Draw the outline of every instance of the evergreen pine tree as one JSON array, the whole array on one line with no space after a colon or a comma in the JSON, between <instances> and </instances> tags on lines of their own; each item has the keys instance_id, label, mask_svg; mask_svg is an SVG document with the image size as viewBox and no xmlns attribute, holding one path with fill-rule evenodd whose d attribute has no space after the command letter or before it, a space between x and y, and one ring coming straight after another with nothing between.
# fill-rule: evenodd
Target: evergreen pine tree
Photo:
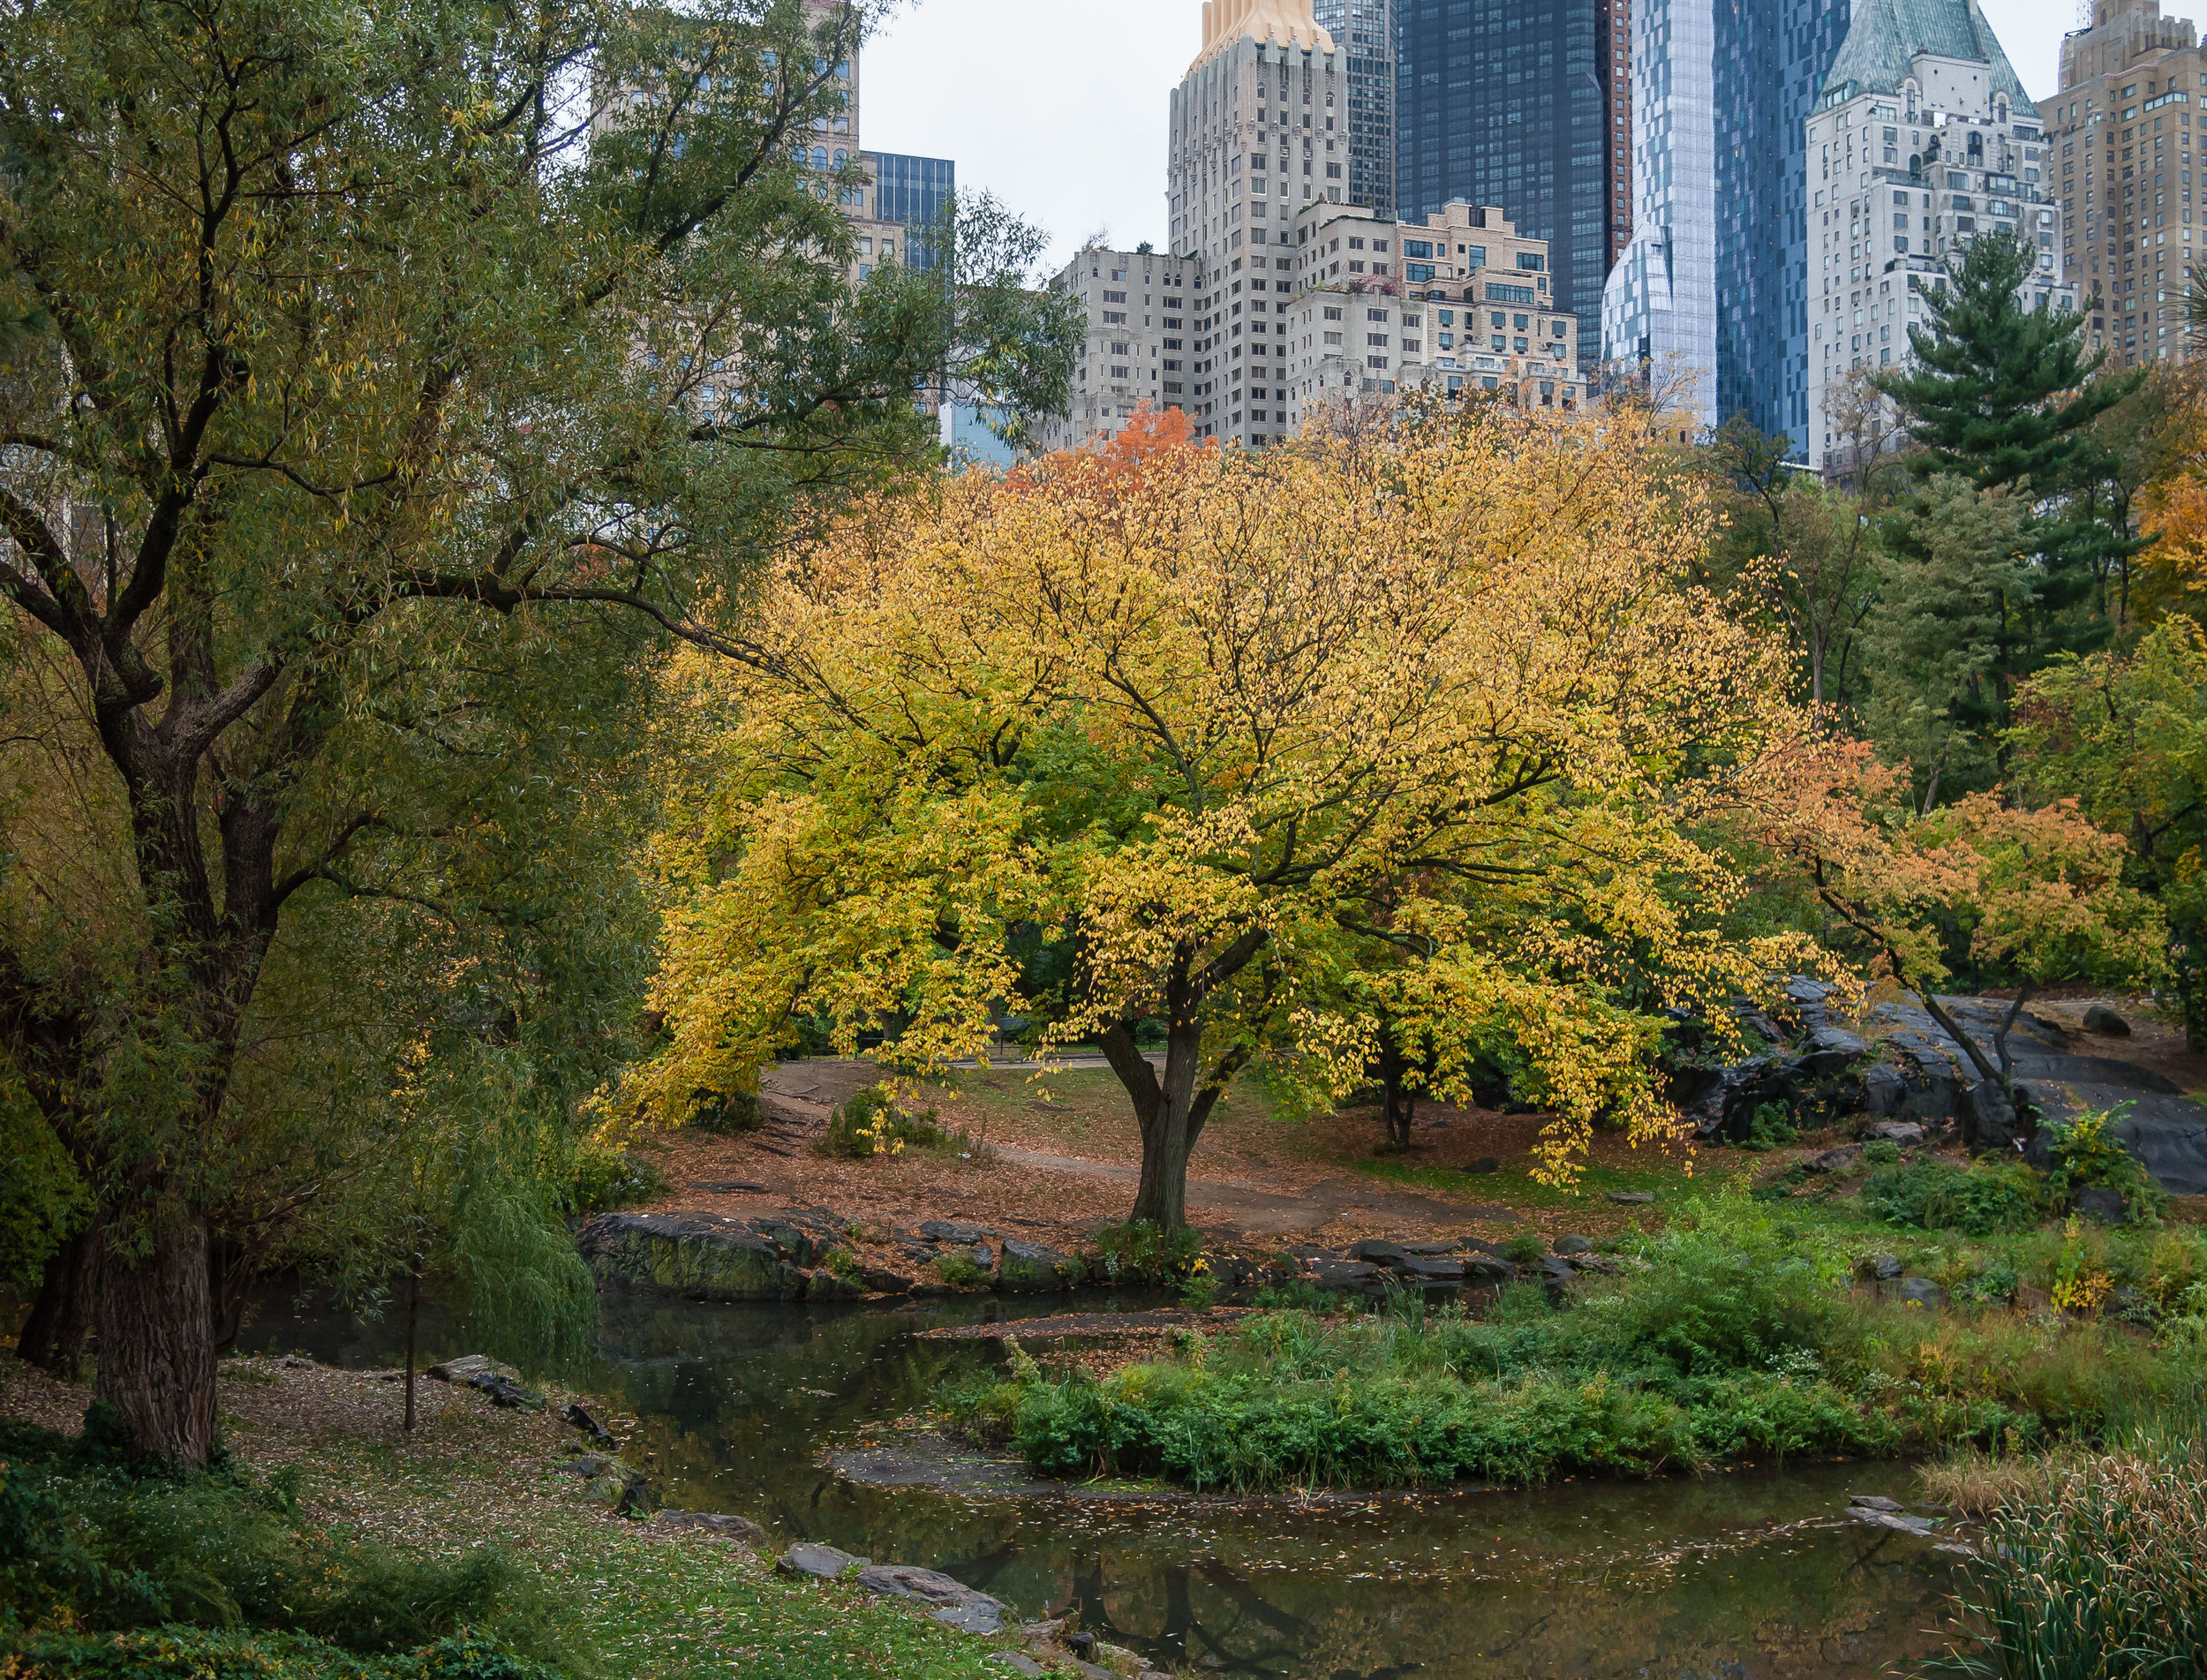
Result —
<instances>
[{"instance_id":1,"label":"evergreen pine tree","mask_svg":"<svg viewBox=\"0 0 2207 1680\"><path fill-rule=\"evenodd\" d=\"M1916 448L1907 463L1919 487L1886 522L1884 536L1892 558L1884 590L1908 598L1914 570L1939 572L1934 595L1959 589L2000 603L2000 630L1985 648L1978 679L1933 708L1985 747L1981 761L1999 773L2015 684L2060 652L2082 651L2104 642L2113 627L2100 584L2142 545L2092 493L2117 464L2091 423L2132 395L2145 372L2096 378L2104 355L2087 359L2083 351L2083 315L2023 308L2017 294L2036 269L2037 249L2024 238L1986 235L1969 245L1944 290L1925 293L1929 326L1909 328L1916 365L1880 373L1876 386L1894 405ZM1962 516L1975 499L1952 493L1954 480L1977 493L1998 491L2026 499L2031 516L2019 533L2027 577L2005 554L1975 591L1954 573L1956 557L1979 546L1938 538L1940 519ZM1909 686L1905 670L1872 674L1887 689ZM1882 710L1891 717L1912 708L1890 693ZM1964 792L1967 780L1948 779L1951 792ZM1950 757L1954 768L1977 754Z\"/></svg>"}]
</instances>

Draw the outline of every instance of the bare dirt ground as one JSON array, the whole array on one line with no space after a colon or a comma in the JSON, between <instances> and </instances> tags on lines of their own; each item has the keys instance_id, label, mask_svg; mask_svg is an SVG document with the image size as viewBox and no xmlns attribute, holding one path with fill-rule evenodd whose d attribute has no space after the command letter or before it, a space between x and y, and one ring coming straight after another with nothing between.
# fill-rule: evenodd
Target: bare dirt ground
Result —
<instances>
[{"instance_id":1,"label":"bare dirt ground","mask_svg":"<svg viewBox=\"0 0 2207 1680\"><path fill-rule=\"evenodd\" d=\"M683 1131L659 1141L671 1193L658 1206L749 1216L791 1205L823 1206L882 1233L928 1219L963 1220L1067 1247L1130 1212L1140 1167L1139 1135L1125 1095L1106 1068L1075 1065L1041 1074L1028 1066L976 1069L912 1095L908 1108L929 1109L972 1141L968 1149L919 1149L855 1163L824 1157L813 1149L836 1105L881 1076L870 1061L806 1061L777 1066L762 1082L766 1126L754 1134L724 1137ZM1368 1236L1502 1236L1527 1224L1552 1237L1573 1230L1600 1236L1647 1213L1611 1204L1598 1187L1570 1199L1531 1183L1525 1171L1544 1117L1436 1106L1421 1109L1412 1150L1382 1158L1378 1119L1370 1107L1306 1119L1279 1116L1256 1095L1238 1092L1221 1105L1193 1152L1188 1194L1192 1221L1219 1240L1277 1245L1296 1240L1337 1244ZM1593 1165L1612 1171L1676 1174L1690 1169L1684 1151L1634 1150L1619 1137L1598 1139Z\"/></svg>"}]
</instances>

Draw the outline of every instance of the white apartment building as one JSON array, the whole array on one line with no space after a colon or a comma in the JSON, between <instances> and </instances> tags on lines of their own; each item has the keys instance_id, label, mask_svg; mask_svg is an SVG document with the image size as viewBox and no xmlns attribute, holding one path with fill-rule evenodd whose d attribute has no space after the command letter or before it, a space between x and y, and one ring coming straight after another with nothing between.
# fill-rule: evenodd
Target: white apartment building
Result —
<instances>
[{"instance_id":1,"label":"white apartment building","mask_svg":"<svg viewBox=\"0 0 2207 1680\"><path fill-rule=\"evenodd\" d=\"M1306 204L1345 200L1348 148L1345 73L1331 36L1315 22L1310 0L1205 0L1203 46L1171 101L1168 159L1170 249L1201 283L1192 298L1188 410L1200 434L1260 446L1285 433L1278 397L1269 395L1262 404L1247 395L1259 381L1242 378L1243 400L1236 408L1233 377L1254 365L1254 345L1263 343L1268 369L1283 366L1269 351L1282 340L1294 291L1296 215ZM1284 373L1271 372L1262 381L1268 393L1284 382Z\"/></svg>"},{"instance_id":2,"label":"white apartment building","mask_svg":"<svg viewBox=\"0 0 2207 1680\"><path fill-rule=\"evenodd\" d=\"M2018 293L2023 308L2074 311L2076 289L2061 276L2060 209L2037 179L2045 147L2037 112L1971 0L1917 0L1904 34L1887 0L1857 11L1806 126L1810 177L1809 466L1819 471L1835 462L1831 397L1850 372L1880 370L1910 359L1909 328L1925 325L1925 297L1945 288L1948 261L1981 234L2022 235L2038 247L2038 268Z\"/></svg>"},{"instance_id":3,"label":"white apartment building","mask_svg":"<svg viewBox=\"0 0 2207 1680\"><path fill-rule=\"evenodd\" d=\"M1188 310L1200 283L1200 263L1147 250L1120 251L1090 248L1079 252L1048 284L1081 298L1088 316L1069 412L1044 422L1039 441L1045 449L1079 448L1116 436L1144 402L1157 410L1187 407Z\"/></svg>"}]
</instances>

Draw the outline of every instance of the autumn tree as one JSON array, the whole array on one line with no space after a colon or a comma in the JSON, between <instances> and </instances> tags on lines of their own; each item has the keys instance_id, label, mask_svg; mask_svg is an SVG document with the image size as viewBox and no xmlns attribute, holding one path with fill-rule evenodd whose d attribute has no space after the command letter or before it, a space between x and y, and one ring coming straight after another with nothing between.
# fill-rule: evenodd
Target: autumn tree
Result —
<instances>
[{"instance_id":1,"label":"autumn tree","mask_svg":"<svg viewBox=\"0 0 2207 1680\"><path fill-rule=\"evenodd\" d=\"M761 603L758 661L684 658L688 703L665 748L668 805L652 858L664 884L668 954L654 991L669 1044L618 1100L670 1124L749 1083L801 1019L825 1019L846 1051L868 1028L889 1027L900 1066L935 1069L986 1045L991 1013L1007 1005L1042 1022L1046 1043L1096 1043L1126 1091L1143 1144L1134 1218L1182 1224L1188 1154L1224 1091L1253 1066L1322 1102L1363 1082L1383 1016L1432 1047L1431 1091L1461 1093L1483 1035L1505 1034L1525 1060L1528 1097L1557 1111L1546 1141L1550 1171L1564 1174L1597 1117L1650 1136L1667 1123L1650 1065L1662 1004L1717 1001L1781 962L1774 949L1721 931L1741 883L1694 830L1765 736L1784 684L1783 657L1687 581L1707 531L1707 510L1652 492L1653 447L1631 419L1576 426L1462 410L1373 435L1321 435L1265 455L1185 447L1060 456L1006 479L968 474L925 517L900 506L848 521L780 573ZM1021 954L1058 940L1072 959L1038 978ZM1146 1023L1164 1039L1161 1069L1141 1049Z\"/></svg>"},{"instance_id":2,"label":"autumn tree","mask_svg":"<svg viewBox=\"0 0 2207 1680\"><path fill-rule=\"evenodd\" d=\"M37 703L91 721L103 831L85 833L87 858L114 863L112 987L86 989L84 968L51 961L58 916L26 896L9 904L15 961L0 963L0 1023L67 1128L102 1210L98 1382L144 1453L203 1462L215 1422L207 1224L248 1021L282 934L313 903L375 890L371 848L421 806L389 778L424 761L373 750L385 729L456 747L489 689L518 682L547 697L625 646L607 619L747 656L737 610L763 560L845 497L934 463L915 388L938 385L1016 413L1058 407L1070 372L1070 305L1027 289L1036 238L983 207L961 215L949 278L883 267L852 286L853 237L835 201L856 172L814 170L811 137L844 107L840 79L872 13L787 0L712 0L681 10L594 0L347 7L308 0L92 4L13 9L0 22L0 315L19 324L0 347L0 584L11 649L58 652L64 674Z\"/></svg>"},{"instance_id":3,"label":"autumn tree","mask_svg":"<svg viewBox=\"0 0 2207 1680\"><path fill-rule=\"evenodd\" d=\"M2144 983L2161 973L2164 930L2158 906L2124 882L2124 843L2084 818L2073 800L2025 809L1989 792L1971 793L1947 806L1919 810L1906 770L1879 764L1867 742L1797 743L1774 754L1762 768L1755 816L1757 839L1801 878L1831 921L1827 937L1878 976L1909 991L1968 1057L1984 1085L2000 1097L1986 1119L1997 1131L2013 1126L2019 1111L2007 1036L2033 992L2053 983ZM2011 983L2015 995L1994 1034L1991 1057L1955 1021L1939 999L1951 979L1966 968L1988 981Z\"/></svg>"}]
</instances>

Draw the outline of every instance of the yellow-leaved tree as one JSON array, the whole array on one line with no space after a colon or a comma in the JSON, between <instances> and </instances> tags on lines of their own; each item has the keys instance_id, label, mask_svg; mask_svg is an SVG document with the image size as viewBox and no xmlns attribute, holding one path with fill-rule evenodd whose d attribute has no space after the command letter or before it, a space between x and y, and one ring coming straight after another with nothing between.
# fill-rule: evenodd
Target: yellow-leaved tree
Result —
<instances>
[{"instance_id":1,"label":"yellow-leaved tree","mask_svg":"<svg viewBox=\"0 0 2207 1680\"><path fill-rule=\"evenodd\" d=\"M1565 1178L1599 1118L1649 1137L1671 1122L1651 1066L1661 1009L1751 988L1796 952L1724 930L1742 883L1702 827L1787 715L1783 649L1759 640L1686 579L1708 531L1706 509L1656 486L1657 456L1634 418L1573 425L1457 412L1255 454L1191 446L1160 426L1104 452L1058 456L1007 477L965 474L925 503L885 500L792 561L754 608L748 661L683 654L681 715L666 750L667 817L653 847L669 935L655 994L668 1040L623 1099L666 1125L750 1083L800 1021L825 1021L847 1052L869 1028L889 1029L900 1064L927 1069L983 1051L997 1012L1016 1008L1050 1046L1096 1043L1126 1090L1143 1141L1134 1218L1183 1224L1187 1155L1221 1094L1252 1065L1323 1102L1360 1084L1384 1040L1412 1044L1425 1089L1459 1100L1480 1050L1508 1045L1522 1096L1553 1110L1547 1168ZM1138 1030L1163 1038L1161 1064L1138 1046Z\"/></svg>"}]
</instances>

